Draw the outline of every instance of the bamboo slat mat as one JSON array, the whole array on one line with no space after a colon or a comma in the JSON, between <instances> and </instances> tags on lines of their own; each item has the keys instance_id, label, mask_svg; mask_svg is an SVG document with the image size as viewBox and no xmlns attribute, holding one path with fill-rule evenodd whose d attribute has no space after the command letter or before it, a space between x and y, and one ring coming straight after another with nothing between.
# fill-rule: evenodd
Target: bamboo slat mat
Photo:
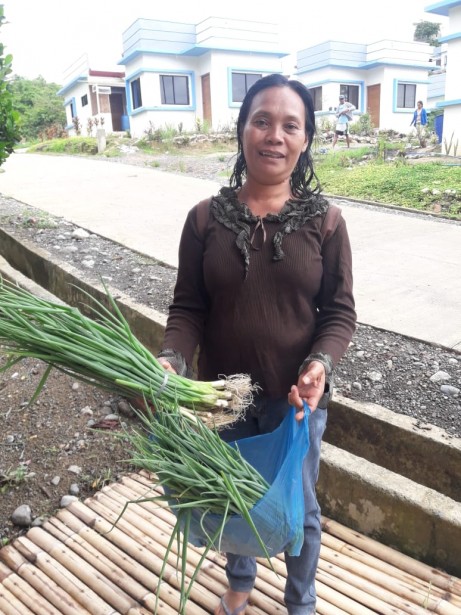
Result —
<instances>
[{"instance_id":1,"label":"bamboo slat mat","mask_svg":"<svg viewBox=\"0 0 461 615\"><path fill-rule=\"evenodd\" d=\"M106 487L84 502L76 502L59 512L42 526L30 529L27 534L0 550L0 615L148 615L154 612L158 579L166 546L175 520L170 511L150 502L129 505L116 526L111 527L127 502L151 495L149 477L141 473L128 476ZM317 575L318 615L370 615L422 614L461 615L461 580L431 568L324 517L321 556ZM258 577L246 615L272 615L287 614L282 602L286 568L281 557L272 559L277 575L260 559ZM205 562L194 586L187 608L187 615L206 615L212 613L226 587L223 556L213 553ZM171 554L160 589L159 615L174 615L178 613L180 578L176 571L176 556ZM200 550L190 547L186 575L190 578L200 557Z\"/></svg>"}]
</instances>

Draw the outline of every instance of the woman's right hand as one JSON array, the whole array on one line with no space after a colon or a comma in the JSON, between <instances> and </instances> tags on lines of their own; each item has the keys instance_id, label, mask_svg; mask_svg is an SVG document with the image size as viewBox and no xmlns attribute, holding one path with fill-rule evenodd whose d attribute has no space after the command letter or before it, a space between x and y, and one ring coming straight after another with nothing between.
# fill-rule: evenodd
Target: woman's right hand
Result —
<instances>
[{"instance_id":1,"label":"woman's right hand","mask_svg":"<svg viewBox=\"0 0 461 615\"><path fill-rule=\"evenodd\" d=\"M157 359L158 361L162 366L165 370L175 374L177 373L175 369L172 367L171 363L164 358L162 357L161 357Z\"/></svg>"}]
</instances>

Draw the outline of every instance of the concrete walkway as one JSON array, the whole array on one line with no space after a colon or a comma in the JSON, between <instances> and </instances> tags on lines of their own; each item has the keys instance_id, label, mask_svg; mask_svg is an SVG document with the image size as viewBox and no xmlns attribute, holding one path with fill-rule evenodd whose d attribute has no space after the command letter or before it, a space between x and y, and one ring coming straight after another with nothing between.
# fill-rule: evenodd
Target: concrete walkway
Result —
<instances>
[{"instance_id":1,"label":"concrete walkway","mask_svg":"<svg viewBox=\"0 0 461 615\"><path fill-rule=\"evenodd\" d=\"M349 229L353 251L356 304L360 322L430 342L461 350L461 224L451 224L425 216L409 215L393 210L367 207L339 201ZM135 166L83 158L21 154L13 154L2 167L5 172L0 174L0 193L71 221L76 224L176 267L177 251L181 229L187 213L192 205L217 191L219 187L216 183Z\"/></svg>"}]
</instances>

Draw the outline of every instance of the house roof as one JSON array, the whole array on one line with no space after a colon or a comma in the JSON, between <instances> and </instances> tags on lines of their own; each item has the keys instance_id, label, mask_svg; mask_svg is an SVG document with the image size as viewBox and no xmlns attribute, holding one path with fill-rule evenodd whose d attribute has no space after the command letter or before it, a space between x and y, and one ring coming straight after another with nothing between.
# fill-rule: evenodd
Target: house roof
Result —
<instances>
[{"instance_id":1,"label":"house roof","mask_svg":"<svg viewBox=\"0 0 461 615\"><path fill-rule=\"evenodd\" d=\"M461 0L443 0L424 8L425 12L432 13L444 16L449 16L449 10L461 6Z\"/></svg>"},{"instance_id":2,"label":"house roof","mask_svg":"<svg viewBox=\"0 0 461 615\"><path fill-rule=\"evenodd\" d=\"M291 54L281 49L278 40L278 32L276 24L229 18L210 17L197 24L138 18L123 34L123 57L119 60L118 65L125 65L140 55L152 54L197 57L213 51L220 51L270 55L280 58Z\"/></svg>"},{"instance_id":3,"label":"house roof","mask_svg":"<svg viewBox=\"0 0 461 615\"><path fill-rule=\"evenodd\" d=\"M64 96L69 92L79 83L88 83L89 85L93 85L117 87L124 87L125 83L125 72L120 72L89 69L81 74L77 75L62 87L57 93L60 96Z\"/></svg>"},{"instance_id":4,"label":"house roof","mask_svg":"<svg viewBox=\"0 0 461 615\"><path fill-rule=\"evenodd\" d=\"M335 68L368 70L381 66L398 66L426 70L430 69L429 59L432 48L426 43L402 41L382 40L367 44L329 40L297 52L297 74L303 74L325 68Z\"/></svg>"}]
</instances>

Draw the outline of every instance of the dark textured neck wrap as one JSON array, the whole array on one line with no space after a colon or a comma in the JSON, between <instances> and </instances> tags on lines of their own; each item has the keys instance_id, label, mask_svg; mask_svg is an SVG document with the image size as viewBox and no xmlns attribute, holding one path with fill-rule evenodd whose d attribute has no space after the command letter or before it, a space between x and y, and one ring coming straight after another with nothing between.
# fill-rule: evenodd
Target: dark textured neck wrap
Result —
<instances>
[{"instance_id":1,"label":"dark textured neck wrap","mask_svg":"<svg viewBox=\"0 0 461 615\"><path fill-rule=\"evenodd\" d=\"M280 231L276 233L273 239L273 260L278 261L284 259L284 253L282 249L282 241L285 236L297 230L314 217L326 213L328 206L328 202L323 196L313 193L306 199L300 200L288 199L278 214L267 214L263 219L253 214L245 203L240 203L235 190L228 187L222 187L217 196L213 197L210 208L215 219L236 234L236 244L243 257L245 266L245 278L248 274L250 261L250 250L252 243L251 229L250 225L254 224L259 225L263 228L264 223L276 222L283 225Z\"/></svg>"}]
</instances>

